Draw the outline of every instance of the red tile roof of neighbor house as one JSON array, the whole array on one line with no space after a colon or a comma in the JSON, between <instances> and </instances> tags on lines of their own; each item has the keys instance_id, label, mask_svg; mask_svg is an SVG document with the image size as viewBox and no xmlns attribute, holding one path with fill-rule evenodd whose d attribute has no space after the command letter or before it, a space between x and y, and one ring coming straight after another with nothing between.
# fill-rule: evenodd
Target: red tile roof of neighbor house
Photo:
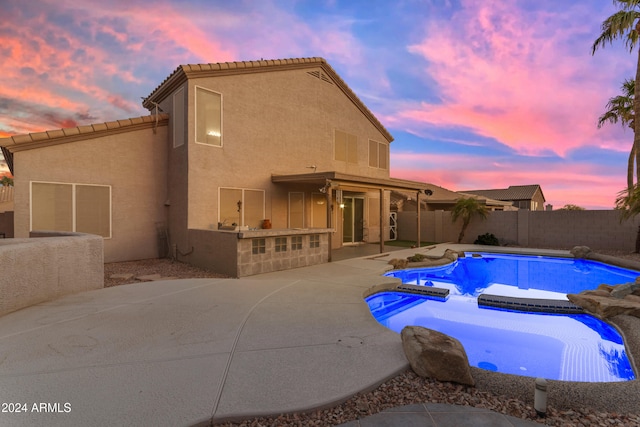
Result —
<instances>
[{"instance_id":1,"label":"red tile roof of neighbor house","mask_svg":"<svg viewBox=\"0 0 640 427\"><path fill-rule=\"evenodd\" d=\"M479 195L493 199L506 201L509 200L531 200L539 189L544 201L545 199L540 186L536 184L534 185L526 185L510 186L506 189L471 190L465 190L461 192Z\"/></svg>"},{"instance_id":2,"label":"red tile roof of neighbor house","mask_svg":"<svg viewBox=\"0 0 640 427\"><path fill-rule=\"evenodd\" d=\"M386 138L389 142L393 141L393 137L381 123L333 69L324 58L318 57L298 58L232 62L180 65L157 87L143 101L142 106L150 110L154 108L154 102L160 102L168 96L190 78L212 77L219 76L263 72L281 71L299 69L307 69L320 67L330 79L332 83L336 84L343 92ZM320 77L326 81L326 76Z\"/></svg>"}]
</instances>

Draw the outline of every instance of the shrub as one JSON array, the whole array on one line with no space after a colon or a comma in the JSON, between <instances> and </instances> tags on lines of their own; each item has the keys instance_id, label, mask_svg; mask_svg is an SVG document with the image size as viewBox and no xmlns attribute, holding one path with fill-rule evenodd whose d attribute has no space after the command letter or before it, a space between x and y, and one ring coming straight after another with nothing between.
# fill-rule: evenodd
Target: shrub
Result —
<instances>
[{"instance_id":1,"label":"shrub","mask_svg":"<svg viewBox=\"0 0 640 427\"><path fill-rule=\"evenodd\" d=\"M419 262L423 261L426 257L426 256L422 254L416 253L416 254L407 258L408 261L411 262Z\"/></svg>"},{"instance_id":2,"label":"shrub","mask_svg":"<svg viewBox=\"0 0 640 427\"><path fill-rule=\"evenodd\" d=\"M501 246L497 237L491 233L486 233L482 235L478 235L477 239L474 242L474 244L486 245L497 246Z\"/></svg>"}]
</instances>

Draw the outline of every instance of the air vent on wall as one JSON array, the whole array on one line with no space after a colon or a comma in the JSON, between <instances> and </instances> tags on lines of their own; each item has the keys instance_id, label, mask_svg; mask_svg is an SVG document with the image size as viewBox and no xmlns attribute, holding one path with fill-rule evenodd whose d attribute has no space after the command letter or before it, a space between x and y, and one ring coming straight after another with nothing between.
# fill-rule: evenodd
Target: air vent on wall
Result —
<instances>
[{"instance_id":1,"label":"air vent on wall","mask_svg":"<svg viewBox=\"0 0 640 427\"><path fill-rule=\"evenodd\" d=\"M308 74L325 82L333 85L333 83L332 81L327 75L320 71L310 71L312 72L308 72Z\"/></svg>"}]
</instances>

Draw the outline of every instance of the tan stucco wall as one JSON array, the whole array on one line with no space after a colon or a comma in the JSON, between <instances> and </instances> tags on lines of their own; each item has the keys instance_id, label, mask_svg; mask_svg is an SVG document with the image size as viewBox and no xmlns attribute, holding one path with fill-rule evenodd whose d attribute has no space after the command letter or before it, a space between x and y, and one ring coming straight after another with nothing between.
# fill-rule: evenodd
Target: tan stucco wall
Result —
<instances>
[{"instance_id":1,"label":"tan stucco wall","mask_svg":"<svg viewBox=\"0 0 640 427\"><path fill-rule=\"evenodd\" d=\"M167 156L167 126L159 126L155 132L150 128L35 149L14 152L15 179L15 237L28 237L30 230L30 181L107 185L111 186L112 196L112 237L104 239L104 254L105 262L153 258L158 256L156 223L166 221L167 178L166 174Z\"/></svg>"},{"instance_id":2,"label":"tan stucco wall","mask_svg":"<svg viewBox=\"0 0 640 427\"><path fill-rule=\"evenodd\" d=\"M315 165L318 171L332 170L358 175L382 178L388 177L388 171L368 167L368 140L372 139L382 142L387 141L380 132L343 93L339 88L307 74L312 69L305 69L197 79L189 82L188 148L189 182L188 196L189 202L188 228L208 228L218 222L218 187L238 187L265 190L265 217L272 219L273 228L287 228L286 211L282 211L283 203L270 201L286 194L271 184L271 174L291 174L312 172L306 167ZM223 147L214 147L195 143L195 86L203 87L223 94ZM334 161L334 134L335 128L358 135L358 164ZM306 200L310 200L311 189L307 188Z\"/></svg>"},{"instance_id":3,"label":"tan stucco wall","mask_svg":"<svg viewBox=\"0 0 640 427\"><path fill-rule=\"evenodd\" d=\"M188 231L191 246L187 252L183 252L185 255L178 254L177 259L202 268L232 277L238 277L238 256L237 252L238 242L238 238L237 233L228 233L209 230L202 230L192 229Z\"/></svg>"},{"instance_id":4,"label":"tan stucco wall","mask_svg":"<svg viewBox=\"0 0 640 427\"><path fill-rule=\"evenodd\" d=\"M596 210L574 211L569 210L547 211L538 211L521 210L517 211L498 211L490 213L485 221L474 217L467 230L462 243L472 243L480 234L493 233L501 242L523 246L546 248L570 248L577 245L584 245L594 249L615 249L632 251L635 247L636 233L640 224L640 218L623 222L619 221L619 212L612 210ZM456 241L461 228L461 221L452 224L450 213L445 211L421 212L421 240L439 243ZM398 212L398 239L403 240L416 240L416 212Z\"/></svg>"},{"instance_id":5,"label":"tan stucco wall","mask_svg":"<svg viewBox=\"0 0 640 427\"><path fill-rule=\"evenodd\" d=\"M170 113L168 128L167 154L168 154L166 179L167 185L167 198L168 204L166 212L170 243L172 252L185 252L190 249L188 218L188 194L189 176L188 172L189 164L188 157L187 130L185 125L182 137L183 144L174 148L174 138L177 132L174 128L173 109L173 97L172 95L159 104L161 110ZM181 88L185 109L187 105L187 86L185 83L173 93L177 93ZM185 110L184 117L188 114Z\"/></svg>"},{"instance_id":6,"label":"tan stucco wall","mask_svg":"<svg viewBox=\"0 0 640 427\"><path fill-rule=\"evenodd\" d=\"M53 237L14 239L0 239L0 312L0 316L36 304L55 299L65 295L90 290L99 289L104 286L103 239L95 235L78 234L59 237L61 233L49 233Z\"/></svg>"}]
</instances>

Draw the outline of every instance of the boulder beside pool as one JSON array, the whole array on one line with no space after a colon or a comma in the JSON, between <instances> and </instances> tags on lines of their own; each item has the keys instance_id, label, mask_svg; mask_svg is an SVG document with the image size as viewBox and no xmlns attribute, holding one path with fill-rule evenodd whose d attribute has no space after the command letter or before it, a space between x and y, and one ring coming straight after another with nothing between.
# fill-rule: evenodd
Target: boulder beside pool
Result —
<instances>
[{"instance_id":1,"label":"boulder beside pool","mask_svg":"<svg viewBox=\"0 0 640 427\"><path fill-rule=\"evenodd\" d=\"M462 344L456 339L440 332L419 326L406 326L401 333L403 349L411 367L416 374L422 377L474 386L475 382L472 376L467 356Z\"/></svg>"}]
</instances>

